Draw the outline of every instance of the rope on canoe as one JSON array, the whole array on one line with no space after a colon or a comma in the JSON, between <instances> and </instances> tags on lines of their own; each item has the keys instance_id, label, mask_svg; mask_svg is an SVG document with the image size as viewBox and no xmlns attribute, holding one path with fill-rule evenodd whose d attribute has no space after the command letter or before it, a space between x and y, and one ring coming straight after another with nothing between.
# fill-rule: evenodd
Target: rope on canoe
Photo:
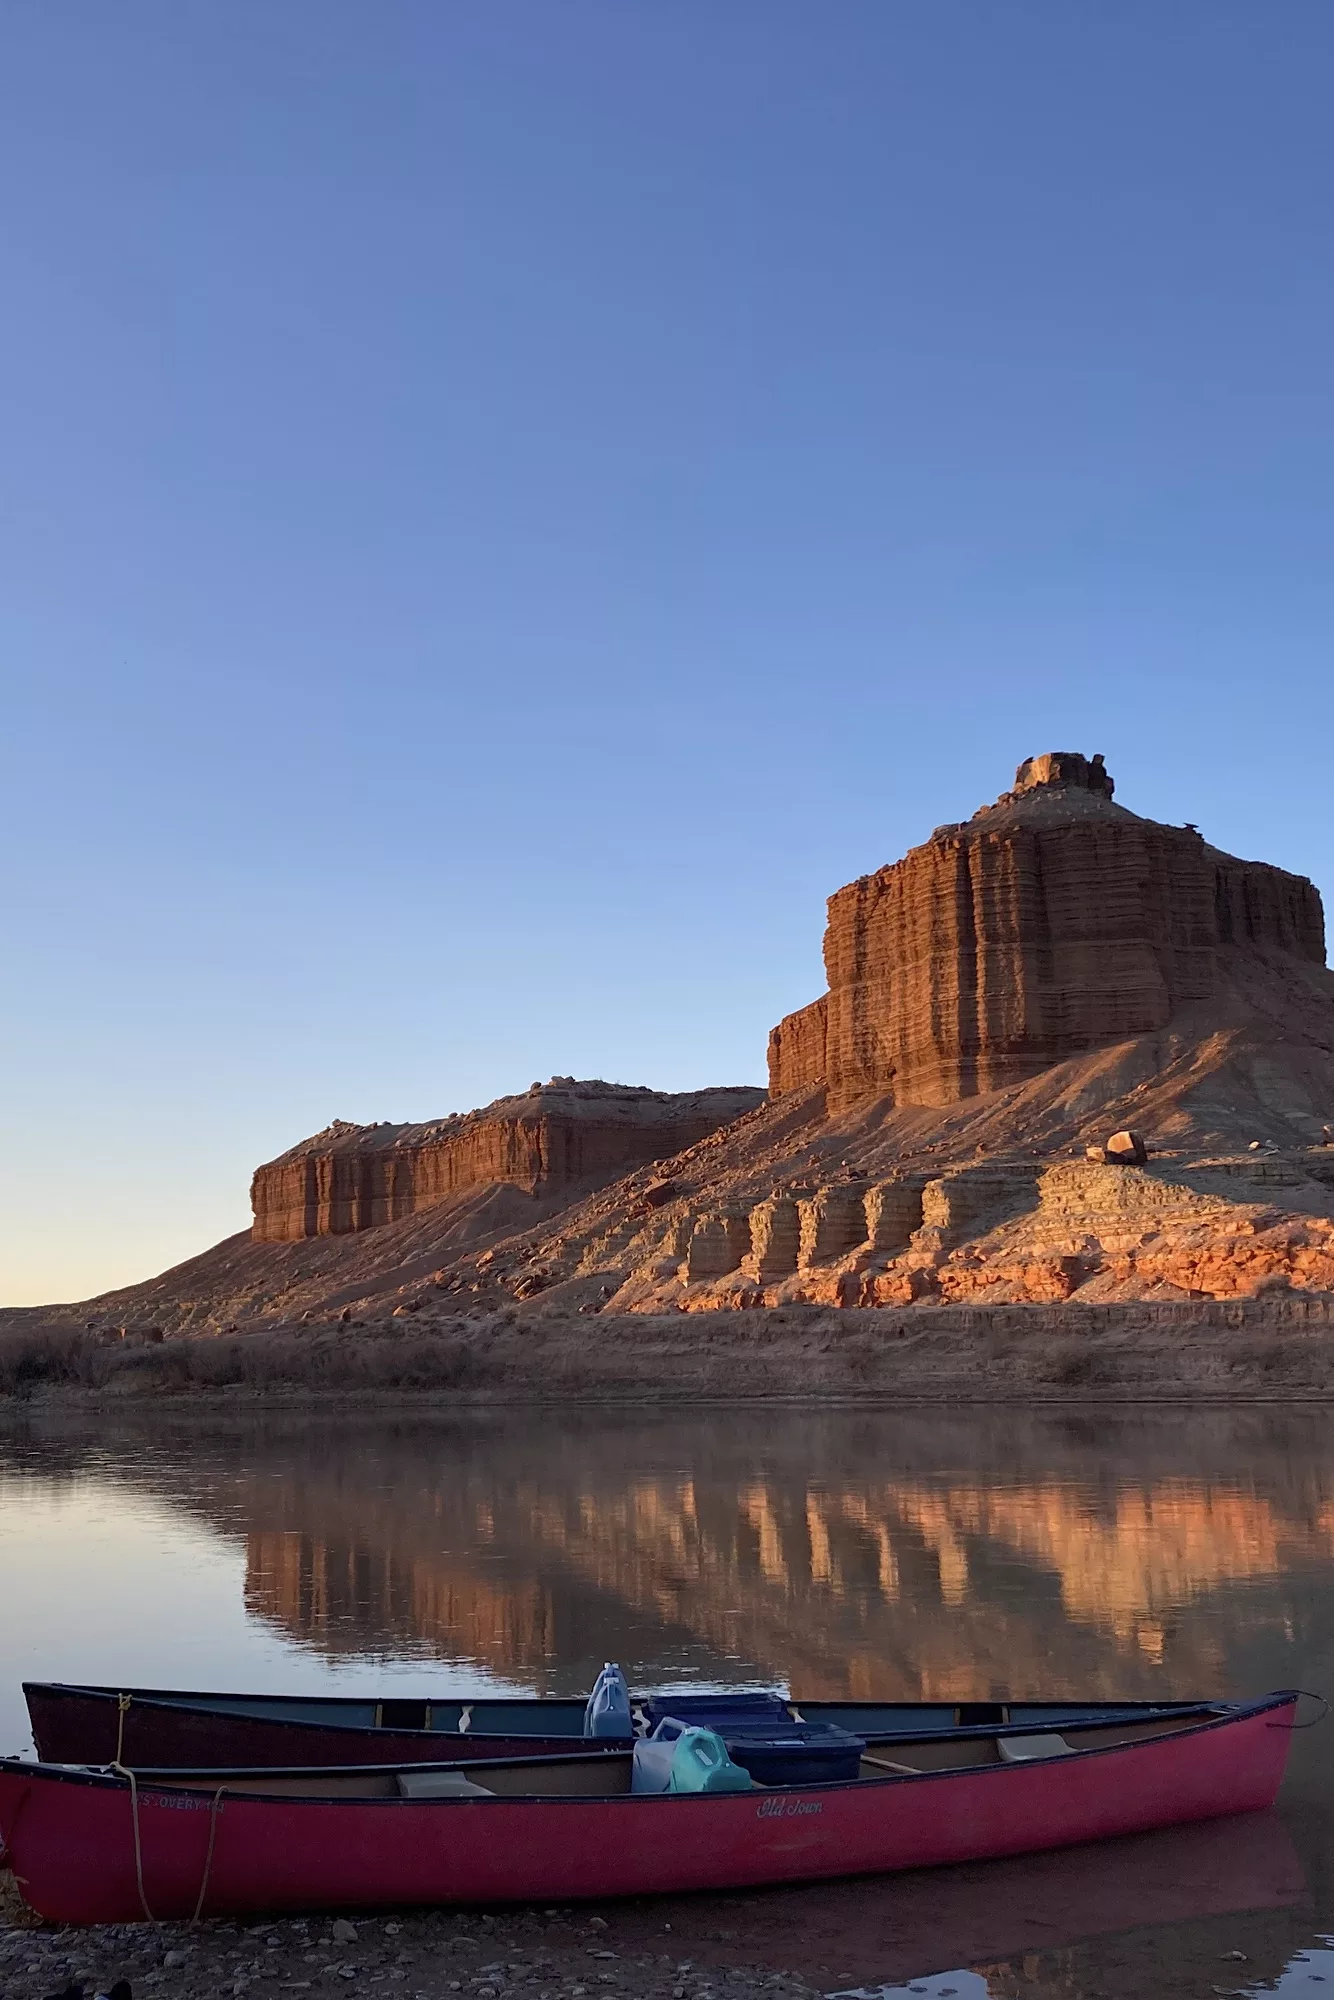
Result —
<instances>
[{"instance_id":1,"label":"rope on canoe","mask_svg":"<svg viewBox=\"0 0 1334 2000\"><path fill-rule=\"evenodd\" d=\"M140 1902L145 1916L150 1923L156 1925L159 1921L152 1912L146 1898L143 1872L138 1793L136 1776L133 1770L126 1767L117 1760L110 1768L128 1781L131 1801L136 1880ZM127 1702L125 1697L121 1697L122 1702Z\"/></svg>"},{"instance_id":2,"label":"rope on canoe","mask_svg":"<svg viewBox=\"0 0 1334 2000\"><path fill-rule=\"evenodd\" d=\"M1330 1712L1330 1702L1325 1696L1310 1690L1295 1689L1291 1691L1297 1699L1307 1698L1320 1704L1318 1712L1305 1721L1277 1722L1271 1721L1266 1726L1273 1728L1280 1728L1295 1732L1315 1727L1326 1719Z\"/></svg>"},{"instance_id":3,"label":"rope on canoe","mask_svg":"<svg viewBox=\"0 0 1334 2000\"><path fill-rule=\"evenodd\" d=\"M114 1767L119 1767L122 1761L125 1718L131 1705L131 1696L122 1692L117 1696L118 1710L118 1731L115 1755L112 1761Z\"/></svg>"},{"instance_id":4,"label":"rope on canoe","mask_svg":"<svg viewBox=\"0 0 1334 2000\"><path fill-rule=\"evenodd\" d=\"M215 1793L210 1808L209 1838L203 1876L196 1905L190 1923L196 1926L200 1921L208 1885L214 1852L218 1816L225 1786L220 1786Z\"/></svg>"},{"instance_id":5,"label":"rope on canoe","mask_svg":"<svg viewBox=\"0 0 1334 2000\"><path fill-rule=\"evenodd\" d=\"M16 1930L39 1927L43 1920L28 1903L23 1892L28 1884L28 1878L18 1872L12 1844L15 1830L34 1788L29 1783L21 1793L7 1835L0 1828L0 1920Z\"/></svg>"},{"instance_id":6,"label":"rope on canoe","mask_svg":"<svg viewBox=\"0 0 1334 2000\"><path fill-rule=\"evenodd\" d=\"M128 1781L131 1799L136 1881L141 1906L148 1921L156 1926L160 1921L154 1915L147 1901L144 1880L137 1780L135 1772L116 1761L109 1768ZM200 1921L209 1882L215 1847L218 1817L226 1785L217 1788L210 1805L209 1834L204 1869L196 1904L190 1920L192 1927Z\"/></svg>"}]
</instances>

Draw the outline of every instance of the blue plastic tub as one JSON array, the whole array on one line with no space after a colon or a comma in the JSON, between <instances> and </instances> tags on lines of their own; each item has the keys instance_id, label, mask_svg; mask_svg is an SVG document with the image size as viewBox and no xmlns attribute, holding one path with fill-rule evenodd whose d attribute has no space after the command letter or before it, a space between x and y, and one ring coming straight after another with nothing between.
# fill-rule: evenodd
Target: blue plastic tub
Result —
<instances>
[{"instance_id":1,"label":"blue plastic tub","mask_svg":"<svg viewBox=\"0 0 1334 2000\"><path fill-rule=\"evenodd\" d=\"M643 1705L649 1733L665 1718L671 1718L683 1724L702 1726L721 1734L746 1734L794 1727L786 1704L780 1695L768 1692L693 1695L685 1694L663 1694L651 1696Z\"/></svg>"},{"instance_id":2,"label":"blue plastic tub","mask_svg":"<svg viewBox=\"0 0 1334 2000\"><path fill-rule=\"evenodd\" d=\"M719 1730L732 1760L747 1770L760 1785L816 1785L857 1779L860 1759L866 1749L866 1741L831 1723L789 1723L784 1728L733 1735L725 1726Z\"/></svg>"}]
</instances>

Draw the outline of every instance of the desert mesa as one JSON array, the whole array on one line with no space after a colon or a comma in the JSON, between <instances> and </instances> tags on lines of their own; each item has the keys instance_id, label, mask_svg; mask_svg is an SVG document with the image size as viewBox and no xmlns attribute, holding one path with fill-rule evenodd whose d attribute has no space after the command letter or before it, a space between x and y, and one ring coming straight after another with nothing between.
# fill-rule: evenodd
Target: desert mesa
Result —
<instances>
[{"instance_id":1,"label":"desert mesa","mask_svg":"<svg viewBox=\"0 0 1334 2000\"><path fill-rule=\"evenodd\" d=\"M1039 1307L1043 1325L1093 1325L1081 1307L1185 1325L1231 1303L1323 1326L1334 1288L1334 976L1326 967L1323 903L1307 878L1222 852L1194 826L1157 823L1122 806L1101 756L1056 751L1026 760L1002 796L829 897L824 949L827 990L768 1034L768 1090L732 1085L676 1094L560 1075L478 1110L410 1125L334 1123L255 1171L252 1228L155 1280L73 1307L47 1309L97 1339L196 1339L228 1333L427 1329L500 1319L514 1342L525 1325L596 1346L594 1322L676 1321L678 1346L693 1315L778 1315L819 1308L824 1328L893 1316L897 1338L947 1309L1013 1327Z\"/></svg>"}]
</instances>

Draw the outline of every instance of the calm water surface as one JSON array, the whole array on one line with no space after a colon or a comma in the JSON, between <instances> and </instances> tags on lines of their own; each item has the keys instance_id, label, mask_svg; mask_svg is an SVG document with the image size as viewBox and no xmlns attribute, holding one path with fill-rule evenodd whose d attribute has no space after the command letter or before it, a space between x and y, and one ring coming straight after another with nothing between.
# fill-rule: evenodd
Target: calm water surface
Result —
<instances>
[{"instance_id":1,"label":"calm water surface","mask_svg":"<svg viewBox=\"0 0 1334 2000\"><path fill-rule=\"evenodd\" d=\"M478 1687L564 1694L585 1690L603 1659L618 1658L636 1685L782 1684L798 1695L939 1699L1242 1694L1290 1684L1334 1692L1334 1465L1324 1412L822 1413L746 1410L689 1417L559 1412L354 1421L304 1418L31 1420L0 1428L0 1750L31 1748L18 1682L27 1677L313 1691L382 1688L425 1695ZM1297 1735L1279 1813L1009 1863L802 1890L674 1900L642 1915L739 1957L798 1967L832 1991L1090 2000L1101 1995L1334 1992L1334 1722Z\"/></svg>"}]
</instances>

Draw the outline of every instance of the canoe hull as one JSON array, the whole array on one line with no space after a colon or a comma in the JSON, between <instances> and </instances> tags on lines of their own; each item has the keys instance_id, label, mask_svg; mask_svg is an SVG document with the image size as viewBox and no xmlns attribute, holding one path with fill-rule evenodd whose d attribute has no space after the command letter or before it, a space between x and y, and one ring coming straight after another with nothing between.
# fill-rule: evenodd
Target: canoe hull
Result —
<instances>
[{"instance_id":1,"label":"canoe hull","mask_svg":"<svg viewBox=\"0 0 1334 2000\"><path fill-rule=\"evenodd\" d=\"M730 1795L454 1799L426 1801L225 1797L140 1784L139 1823L147 1904L157 1918L187 1918L197 1906L214 1832L204 1909L212 1915L585 1898L781 1883L996 1858L1265 1808L1276 1798L1288 1751L1295 1698L1284 1697L1217 1721L1135 1743L1029 1764L1000 1764L870 1782ZM27 1903L48 1922L133 1922L144 1916L136 1881L131 1797L123 1781L8 1761L0 1765L0 1833Z\"/></svg>"}]
</instances>

